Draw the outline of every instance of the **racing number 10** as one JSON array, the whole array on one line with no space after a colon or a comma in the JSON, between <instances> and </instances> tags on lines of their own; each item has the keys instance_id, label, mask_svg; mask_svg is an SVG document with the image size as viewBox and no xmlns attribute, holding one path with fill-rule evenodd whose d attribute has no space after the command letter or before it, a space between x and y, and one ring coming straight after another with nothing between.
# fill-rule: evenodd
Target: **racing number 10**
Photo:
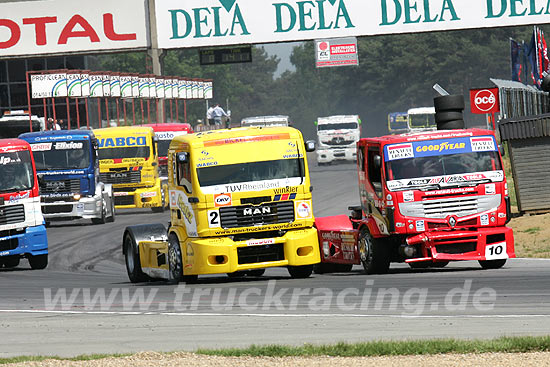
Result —
<instances>
[{"instance_id":1,"label":"racing number 10","mask_svg":"<svg viewBox=\"0 0 550 367\"><path fill-rule=\"evenodd\" d=\"M508 258L508 256L506 250L506 245L507 244L504 242L493 244L486 246L485 252L485 256L487 260L496 259L501 259Z\"/></svg>"}]
</instances>

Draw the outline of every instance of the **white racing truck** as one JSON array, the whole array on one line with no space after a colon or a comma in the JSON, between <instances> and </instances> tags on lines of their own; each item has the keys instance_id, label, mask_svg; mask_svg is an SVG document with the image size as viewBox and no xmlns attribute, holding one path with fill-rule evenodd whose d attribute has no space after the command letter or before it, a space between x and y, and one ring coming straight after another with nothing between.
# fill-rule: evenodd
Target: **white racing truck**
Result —
<instances>
[{"instance_id":1,"label":"white racing truck","mask_svg":"<svg viewBox=\"0 0 550 367\"><path fill-rule=\"evenodd\" d=\"M352 161L356 161L356 143L360 138L361 133L360 129L361 121L358 115L336 115L338 116L320 117L316 121L318 140L317 159L318 165L329 164L336 160Z\"/></svg>"}]
</instances>

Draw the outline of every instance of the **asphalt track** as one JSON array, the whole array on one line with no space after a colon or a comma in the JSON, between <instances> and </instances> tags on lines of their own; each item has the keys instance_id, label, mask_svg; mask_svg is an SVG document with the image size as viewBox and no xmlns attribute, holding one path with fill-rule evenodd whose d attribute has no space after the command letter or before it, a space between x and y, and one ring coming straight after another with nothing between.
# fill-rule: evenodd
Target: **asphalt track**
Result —
<instances>
[{"instance_id":1,"label":"asphalt track","mask_svg":"<svg viewBox=\"0 0 550 367\"><path fill-rule=\"evenodd\" d=\"M550 260L514 259L498 270L482 270L476 262L453 263L442 269L411 270L404 264L393 265L388 275L365 276L358 265L350 273L316 274L305 280L290 279L286 269L268 269L263 277L231 279L224 275L201 277L197 284L176 286L160 282L132 285L128 280L121 251L121 236L126 225L153 222L168 222L168 213L154 214L147 210L118 212L116 222L98 226L82 221L55 223L48 229L50 264L46 270L32 272L24 259L16 270L0 270L0 357L24 355L51 355L70 356L95 353L124 353L147 350L166 351L282 343L286 344L350 342L384 339L410 339L439 337L488 338L504 335L547 335L550 329ZM347 213L347 207L358 202L356 169L351 163L331 166L311 168L314 191L314 209L317 216Z\"/></svg>"}]
</instances>

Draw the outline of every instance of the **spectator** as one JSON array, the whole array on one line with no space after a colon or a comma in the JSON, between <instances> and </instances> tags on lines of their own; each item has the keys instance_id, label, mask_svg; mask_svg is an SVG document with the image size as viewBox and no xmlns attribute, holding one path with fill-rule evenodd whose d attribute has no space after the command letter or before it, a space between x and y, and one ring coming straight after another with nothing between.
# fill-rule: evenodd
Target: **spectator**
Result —
<instances>
[{"instance_id":1,"label":"spectator","mask_svg":"<svg viewBox=\"0 0 550 367\"><path fill-rule=\"evenodd\" d=\"M53 130L61 130L61 126L58 123L57 119L55 119L54 122L52 129Z\"/></svg>"},{"instance_id":2,"label":"spectator","mask_svg":"<svg viewBox=\"0 0 550 367\"><path fill-rule=\"evenodd\" d=\"M210 106L206 112L207 124L211 126L212 125L214 125L214 121L213 116L214 106Z\"/></svg>"},{"instance_id":3,"label":"spectator","mask_svg":"<svg viewBox=\"0 0 550 367\"><path fill-rule=\"evenodd\" d=\"M229 115L224 111L222 107L220 107L219 103L216 103L215 107L212 112L212 115L214 120L214 124L217 125L221 125L222 123L222 117L224 116L228 118L229 118Z\"/></svg>"}]
</instances>

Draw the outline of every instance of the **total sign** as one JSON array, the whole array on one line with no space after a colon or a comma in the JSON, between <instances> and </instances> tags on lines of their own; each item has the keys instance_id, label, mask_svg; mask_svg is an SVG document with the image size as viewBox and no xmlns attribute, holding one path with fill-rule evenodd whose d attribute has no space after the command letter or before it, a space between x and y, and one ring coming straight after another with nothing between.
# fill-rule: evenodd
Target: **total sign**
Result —
<instances>
[{"instance_id":1,"label":"total sign","mask_svg":"<svg viewBox=\"0 0 550 367\"><path fill-rule=\"evenodd\" d=\"M50 1L30 1L7 3L1 3L0 22L0 57L9 57L83 52L145 48L149 47L146 17L146 0L119 0L115 1L105 0L84 1L62 0L52 0Z\"/></svg>"},{"instance_id":2,"label":"total sign","mask_svg":"<svg viewBox=\"0 0 550 367\"><path fill-rule=\"evenodd\" d=\"M475 114L490 114L494 113L499 112L499 100L498 96L499 91L498 88L487 88L483 89L470 89L470 100L471 112Z\"/></svg>"}]
</instances>

